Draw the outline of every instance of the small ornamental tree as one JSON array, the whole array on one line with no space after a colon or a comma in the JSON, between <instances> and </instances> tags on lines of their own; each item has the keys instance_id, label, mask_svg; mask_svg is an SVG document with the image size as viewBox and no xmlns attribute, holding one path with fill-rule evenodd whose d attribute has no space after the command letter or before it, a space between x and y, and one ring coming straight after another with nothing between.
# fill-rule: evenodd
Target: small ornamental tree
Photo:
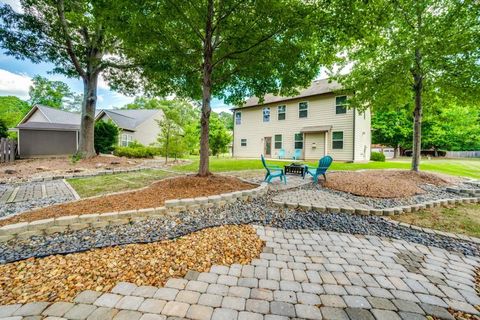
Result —
<instances>
[{"instance_id":1,"label":"small ornamental tree","mask_svg":"<svg viewBox=\"0 0 480 320\"><path fill-rule=\"evenodd\" d=\"M95 123L95 149L97 153L111 153L114 149L118 142L119 129L112 121L106 121L100 120Z\"/></svg>"}]
</instances>

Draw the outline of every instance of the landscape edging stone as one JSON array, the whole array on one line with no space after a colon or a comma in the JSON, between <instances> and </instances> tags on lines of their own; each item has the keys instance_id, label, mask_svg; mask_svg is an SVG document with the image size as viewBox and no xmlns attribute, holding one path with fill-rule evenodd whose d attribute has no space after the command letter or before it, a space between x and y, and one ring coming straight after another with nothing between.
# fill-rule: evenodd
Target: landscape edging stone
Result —
<instances>
[{"instance_id":1,"label":"landscape edging stone","mask_svg":"<svg viewBox=\"0 0 480 320\"><path fill-rule=\"evenodd\" d=\"M189 211L204 207L222 206L228 203L234 202L238 199L245 200L256 198L266 193L268 187L267 183L261 183L258 187L248 190L231 192L213 196L192 198L166 200L164 206L155 208L144 208L117 212L95 213L79 215L65 216L6 225L0 228L0 243L6 242L16 238L23 239L27 239L33 236L63 232L69 230L79 230L91 227L101 228L110 225L119 225L137 221L141 221L151 217L166 215L175 215L181 211Z\"/></svg>"}]
</instances>

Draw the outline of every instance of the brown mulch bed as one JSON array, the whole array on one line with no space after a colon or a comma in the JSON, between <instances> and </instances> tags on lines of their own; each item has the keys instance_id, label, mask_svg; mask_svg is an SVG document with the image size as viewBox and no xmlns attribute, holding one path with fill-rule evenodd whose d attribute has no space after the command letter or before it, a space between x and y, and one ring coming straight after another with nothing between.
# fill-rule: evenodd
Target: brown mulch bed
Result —
<instances>
[{"instance_id":1,"label":"brown mulch bed","mask_svg":"<svg viewBox=\"0 0 480 320\"><path fill-rule=\"evenodd\" d=\"M141 285L162 286L170 277L183 277L189 269L206 273L212 265L248 264L261 253L264 243L258 237L253 227L244 225L238 226L229 225L202 230L177 239L146 244L135 244L97 249L75 254L49 256L45 258L33 258L0 266L0 305L38 301L70 301L83 290L110 291L118 282L125 281Z\"/></svg>"},{"instance_id":2,"label":"brown mulch bed","mask_svg":"<svg viewBox=\"0 0 480 320\"><path fill-rule=\"evenodd\" d=\"M236 191L252 189L256 187L256 185L245 182L233 177L212 175L207 177L187 176L183 176L164 180L154 183L150 186L140 190L117 194L109 195L61 204L23 213L4 220L0 220L0 226L16 223L64 216L121 211L145 208L163 207L165 200L173 199L190 198L214 195Z\"/></svg>"},{"instance_id":3,"label":"brown mulch bed","mask_svg":"<svg viewBox=\"0 0 480 320\"><path fill-rule=\"evenodd\" d=\"M17 160L12 163L0 163L0 180L7 180L27 178L57 174L59 175L77 172L90 172L94 170L116 169L121 168L126 168L138 165L144 162L144 160L134 159L129 159L121 157L109 156L98 156L88 159L83 159L73 163L72 162L70 157L62 157L35 159L31 159ZM13 173L7 173L12 170L13 170Z\"/></svg>"},{"instance_id":4,"label":"brown mulch bed","mask_svg":"<svg viewBox=\"0 0 480 320\"><path fill-rule=\"evenodd\" d=\"M335 172L328 174L327 180L323 185L328 188L336 190L350 193L355 195L378 198L393 198L413 196L413 195L425 193L419 186L427 184L432 184L438 186L449 184L449 181L437 175L430 173L401 170L370 170L364 171Z\"/></svg>"}]
</instances>

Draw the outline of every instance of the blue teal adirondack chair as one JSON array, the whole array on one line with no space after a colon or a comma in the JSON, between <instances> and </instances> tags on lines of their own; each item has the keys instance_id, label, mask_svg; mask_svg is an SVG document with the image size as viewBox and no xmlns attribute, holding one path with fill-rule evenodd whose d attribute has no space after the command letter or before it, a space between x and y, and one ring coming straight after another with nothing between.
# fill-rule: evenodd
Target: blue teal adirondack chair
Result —
<instances>
[{"instance_id":1,"label":"blue teal adirondack chair","mask_svg":"<svg viewBox=\"0 0 480 320\"><path fill-rule=\"evenodd\" d=\"M267 172L265 176L264 182L265 181L269 182L274 178L280 178L281 182L283 180L285 184L287 183L286 174L285 176L284 171L281 167L273 165L267 165L267 164L263 155L261 155L261 157L262 163Z\"/></svg>"},{"instance_id":2,"label":"blue teal adirondack chair","mask_svg":"<svg viewBox=\"0 0 480 320\"><path fill-rule=\"evenodd\" d=\"M307 166L307 174L308 174L312 175L314 182L314 183L318 183L318 176L323 175L323 176L326 182L326 173L329 167L333 161L333 157L326 155L328 156L325 156L319 160L318 167L311 167Z\"/></svg>"},{"instance_id":3,"label":"blue teal adirondack chair","mask_svg":"<svg viewBox=\"0 0 480 320\"><path fill-rule=\"evenodd\" d=\"M284 149L280 149L278 153L278 158L280 159L284 159L285 157L285 151Z\"/></svg>"},{"instance_id":4,"label":"blue teal adirondack chair","mask_svg":"<svg viewBox=\"0 0 480 320\"><path fill-rule=\"evenodd\" d=\"M294 160L299 160L301 158L302 154L302 149L295 149L293 157Z\"/></svg>"}]
</instances>

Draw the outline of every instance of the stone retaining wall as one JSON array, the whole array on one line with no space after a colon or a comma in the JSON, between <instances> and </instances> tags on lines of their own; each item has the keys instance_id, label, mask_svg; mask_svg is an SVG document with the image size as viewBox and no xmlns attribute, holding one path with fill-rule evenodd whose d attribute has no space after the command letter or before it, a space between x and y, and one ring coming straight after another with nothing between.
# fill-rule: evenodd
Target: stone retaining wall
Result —
<instances>
[{"instance_id":1,"label":"stone retaining wall","mask_svg":"<svg viewBox=\"0 0 480 320\"><path fill-rule=\"evenodd\" d=\"M91 227L96 228L103 228L109 225L121 225L136 221L141 221L151 217L166 215L174 215L181 211L220 206L234 202L238 199L245 200L252 199L265 194L268 189L267 183L262 183L261 185L253 189L203 197L182 199L166 200L163 207L123 211L98 214L97 213L71 216L66 216L13 224L0 227L0 244L15 238L25 239L35 236L47 235L72 230L79 230Z\"/></svg>"},{"instance_id":2,"label":"stone retaining wall","mask_svg":"<svg viewBox=\"0 0 480 320\"><path fill-rule=\"evenodd\" d=\"M305 210L310 210L312 209L321 212L337 213L340 212L353 214L366 215L388 216L419 211L425 209L442 206L464 203L480 203L480 197L469 197L467 198L445 199L426 202L421 204L417 204L406 206L381 209L354 208L350 207L347 208L330 206L318 206L307 203L297 203L282 201L273 201L273 203L279 206L293 209L298 208Z\"/></svg>"}]
</instances>

